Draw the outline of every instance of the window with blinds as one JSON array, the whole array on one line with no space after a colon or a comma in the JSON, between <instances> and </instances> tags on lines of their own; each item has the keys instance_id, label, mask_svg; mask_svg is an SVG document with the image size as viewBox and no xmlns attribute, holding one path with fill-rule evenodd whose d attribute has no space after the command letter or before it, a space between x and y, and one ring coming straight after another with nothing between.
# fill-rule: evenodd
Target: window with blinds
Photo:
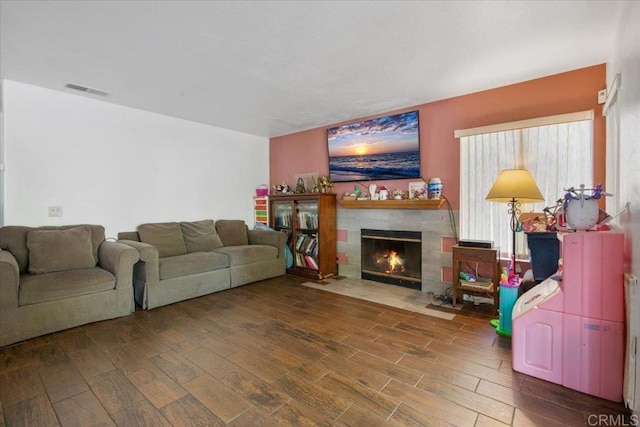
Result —
<instances>
[{"instance_id":1,"label":"window with blinds","mask_svg":"<svg viewBox=\"0 0 640 427\"><path fill-rule=\"evenodd\" d=\"M566 193L563 189L584 184L590 189L593 185L593 111L582 112L456 131L455 136L460 139L460 235L462 239L491 240L500 248L501 257L508 258L511 251L510 215L506 204L488 202L485 198L502 169L523 168L529 170L545 199L543 203L523 204L520 212L541 212L544 207L555 205ZM528 259L523 233L517 233L515 254L518 259Z\"/></svg>"}]
</instances>

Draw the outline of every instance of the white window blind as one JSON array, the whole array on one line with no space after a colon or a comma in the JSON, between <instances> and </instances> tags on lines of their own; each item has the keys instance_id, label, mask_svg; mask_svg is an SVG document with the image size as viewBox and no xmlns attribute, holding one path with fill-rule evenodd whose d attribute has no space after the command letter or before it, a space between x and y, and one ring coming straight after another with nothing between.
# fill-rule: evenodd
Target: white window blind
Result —
<instances>
[{"instance_id":1,"label":"white window blind","mask_svg":"<svg viewBox=\"0 0 640 427\"><path fill-rule=\"evenodd\" d=\"M487 127L455 132L460 139L460 168L461 174L460 197L460 234L462 239L490 240L500 248L501 257L508 257L511 252L511 230L507 204L491 202L484 199L502 169L523 168L529 170L545 199L543 203L523 204L520 212L541 212L544 207L555 205L556 201L564 196L564 189L582 184L592 188L593 172L593 115L591 111L591 118L583 113L573 116L563 117L564 120L581 119L574 121L559 122L557 116L518 123L526 125L519 127L508 124L493 126L486 133ZM516 258L528 259L523 233L516 233Z\"/></svg>"},{"instance_id":2,"label":"white window blind","mask_svg":"<svg viewBox=\"0 0 640 427\"><path fill-rule=\"evenodd\" d=\"M621 77L618 73L610 86L609 95L607 101L603 107L603 114L606 118L606 181L605 190L613 196L605 198L606 207L606 211L610 213L619 213L622 207L619 196L620 188L620 173L618 165L620 165L620 110L618 100L618 93L620 86Z\"/></svg>"}]
</instances>

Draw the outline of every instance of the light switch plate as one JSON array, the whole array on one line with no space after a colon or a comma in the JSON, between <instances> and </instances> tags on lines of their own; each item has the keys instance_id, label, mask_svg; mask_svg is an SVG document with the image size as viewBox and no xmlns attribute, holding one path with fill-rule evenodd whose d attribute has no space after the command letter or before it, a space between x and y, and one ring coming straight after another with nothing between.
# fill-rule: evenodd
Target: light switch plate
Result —
<instances>
[{"instance_id":1,"label":"light switch plate","mask_svg":"<svg viewBox=\"0 0 640 427\"><path fill-rule=\"evenodd\" d=\"M63 215L63 208L60 206L49 206L48 209L48 216L51 217L62 217Z\"/></svg>"},{"instance_id":2,"label":"light switch plate","mask_svg":"<svg viewBox=\"0 0 640 427\"><path fill-rule=\"evenodd\" d=\"M598 91L598 104L603 104L606 102L607 96L607 90L605 89Z\"/></svg>"}]
</instances>

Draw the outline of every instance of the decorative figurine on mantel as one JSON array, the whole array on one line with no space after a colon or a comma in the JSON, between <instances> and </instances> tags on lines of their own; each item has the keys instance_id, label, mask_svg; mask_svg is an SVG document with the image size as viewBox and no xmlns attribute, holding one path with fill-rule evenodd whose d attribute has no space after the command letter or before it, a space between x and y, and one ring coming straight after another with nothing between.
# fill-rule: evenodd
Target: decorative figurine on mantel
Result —
<instances>
[{"instance_id":1,"label":"decorative figurine on mantel","mask_svg":"<svg viewBox=\"0 0 640 427\"><path fill-rule=\"evenodd\" d=\"M371 183L368 187L370 198L372 200L376 200L378 199L377 194L377 186L375 183Z\"/></svg>"},{"instance_id":2,"label":"decorative figurine on mantel","mask_svg":"<svg viewBox=\"0 0 640 427\"><path fill-rule=\"evenodd\" d=\"M384 185L379 187L379 199L382 200L388 200L389 196L389 192L387 188Z\"/></svg>"},{"instance_id":3,"label":"decorative figurine on mantel","mask_svg":"<svg viewBox=\"0 0 640 427\"><path fill-rule=\"evenodd\" d=\"M293 193L289 185L283 182L282 184L274 185L273 188L277 193L286 194L291 194Z\"/></svg>"},{"instance_id":4,"label":"decorative figurine on mantel","mask_svg":"<svg viewBox=\"0 0 640 427\"><path fill-rule=\"evenodd\" d=\"M354 194L356 198L356 199L360 199L362 197L362 193L359 187L357 185L355 186L354 187Z\"/></svg>"},{"instance_id":5,"label":"decorative figurine on mantel","mask_svg":"<svg viewBox=\"0 0 640 427\"><path fill-rule=\"evenodd\" d=\"M398 200L403 199L405 192L399 189L397 189L392 192L392 194L394 199Z\"/></svg>"},{"instance_id":6,"label":"decorative figurine on mantel","mask_svg":"<svg viewBox=\"0 0 640 427\"><path fill-rule=\"evenodd\" d=\"M325 175L324 175L318 178L318 186L320 190L321 193L329 193L332 187L333 187L333 183L329 177Z\"/></svg>"}]
</instances>

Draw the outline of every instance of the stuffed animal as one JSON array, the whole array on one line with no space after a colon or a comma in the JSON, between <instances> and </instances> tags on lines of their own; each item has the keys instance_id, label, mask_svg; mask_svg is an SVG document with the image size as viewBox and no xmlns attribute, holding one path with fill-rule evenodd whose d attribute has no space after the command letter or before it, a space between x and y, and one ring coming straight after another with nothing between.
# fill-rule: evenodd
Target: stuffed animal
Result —
<instances>
[{"instance_id":1,"label":"stuffed animal","mask_svg":"<svg viewBox=\"0 0 640 427\"><path fill-rule=\"evenodd\" d=\"M284 194L291 194L292 192L289 185L283 182L282 184L274 185L273 188L275 191Z\"/></svg>"}]
</instances>

